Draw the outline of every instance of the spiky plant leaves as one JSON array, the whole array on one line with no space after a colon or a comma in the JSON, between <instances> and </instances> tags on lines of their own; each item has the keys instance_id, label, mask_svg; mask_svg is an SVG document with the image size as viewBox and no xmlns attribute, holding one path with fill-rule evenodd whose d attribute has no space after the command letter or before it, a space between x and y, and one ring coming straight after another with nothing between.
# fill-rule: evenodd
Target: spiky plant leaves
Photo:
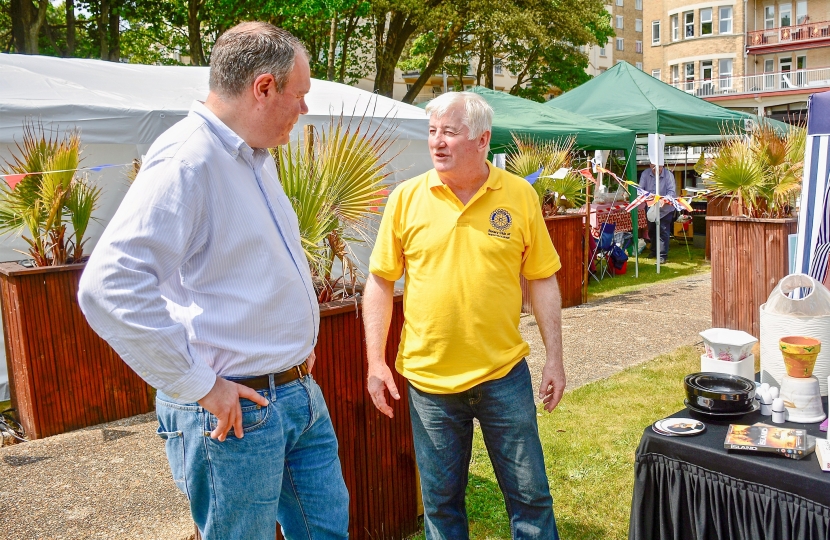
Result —
<instances>
[{"instance_id":1,"label":"spiky plant leaves","mask_svg":"<svg viewBox=\"0 0 830 540\"><path fill-rule=\"evenodd\" d=\"M711 175L707 183L712 193L717 196L734 197L738 199L741 210L753 218L757 213L756 202L763 194L765 181L763 167L756 154L751 147L749 142L742 138L737 138L729 141L723 146L717 156L712 159L709 171Z\"/></svg>"},{"instance_id":2,"label":"spiky plant leaves","mask_svg":"<svg viewBox=\"0 0 830 540\"><path fill-rule=\"evenodd\" d=\"M538 141L531 136L513 135L515 150L506 157L506 169L510 172L524 178L542 168L541 175L533 185L542 206L549 202L558 210L581 206L585 200L585 181L581 175L570 173L563 179L550 178L555 172L564 167L569 167L571 162L571 156L575 139L571 138L559 141Z\"/></svg>"},{"instance_id":3,"label":"spiky plant leaves","mask_svg":"<svg viewBox=\"0 0 830 540\"><path fill-rule=\"evenodd\" d=\"M90 222L93 218L93 213L97 209L101 194L101 188L90 184L87 177L79 177L74 180L69 195L65 201L65 207L69 215L69 220L74 232L70 241L72 245L72 260L79 261L83 256L83 249L86 231Z\"/></svg>"}]
</instances>

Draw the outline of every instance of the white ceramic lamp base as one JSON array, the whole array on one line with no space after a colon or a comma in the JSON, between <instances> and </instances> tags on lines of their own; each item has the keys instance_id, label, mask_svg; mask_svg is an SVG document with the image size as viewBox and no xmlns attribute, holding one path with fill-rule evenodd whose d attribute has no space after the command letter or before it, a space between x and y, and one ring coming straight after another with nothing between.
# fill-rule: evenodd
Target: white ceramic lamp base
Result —
<instances>
[{"instance_id":1,"label":"white ceramic lamp base","mask_svg":"<svg viewBox=\"0 0 830 540\"><path fill-rule=\"evenodd\" d=\"M826 417L822 404L819 382L816 377L796 378L785 375L780 388L780 397L784 399L784 404L787 411L787 421L801 423L815 423L822 422Z\"/></svg>"},{"instance_id":2,"label":"white ceramic lamp base","mask_svg":"<svg viewBox=\"0 0 830 540\"><path fill-rule=\"evenodd\" d=\"M734 362L718 360L711 358L705 354L701 356L701 372L713 372L741 376L753 381L755 380L755 359L754 355L750 355L743 360Z\"/></svg>"}]
</instances>

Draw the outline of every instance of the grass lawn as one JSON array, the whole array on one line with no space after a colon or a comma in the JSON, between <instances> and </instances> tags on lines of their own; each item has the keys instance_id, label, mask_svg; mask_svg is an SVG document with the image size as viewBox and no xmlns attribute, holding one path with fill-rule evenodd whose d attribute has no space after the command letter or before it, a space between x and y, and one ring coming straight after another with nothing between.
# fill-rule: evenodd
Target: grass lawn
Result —
<instances>
[{"instance_id":1,"label":"grass lawn","mask_svg":"<svg viewBox=\"0 0 830 540\"><path fill-rule=\"evenodd\" d=\"M605 276L603 280L598 282L593 278L589 278L588 295L588 301L595 300L634 290L656 282L710 271L710 262L705 260L705 250L701 248L695 248L690 244L687 249L685 245L672 239L670 244L668 261L661 265L661 274L656 274L656 260L652 258L644 258L641 253L639 264L639 277L635 277L635 269L634 256L628 259L627 274L611 277Z\"/></svg>"},{"instance_id":2,"label":"grass lawn","mask_svg":"<svg viewBox=\"0 0 830 540\"><path fill-rule=\"evenodd\" d=\"M607 379L595 382L566 393L559 407L551 414L544 413L540 407L539 424L560 537L571 540L626 539L627 535L634 476L634 454L643 430L655 420L668 416L683 407L683 377L699 368L700 352L691 347L683 347L668 355L661 356L640 366L630 368ZM503 500L484 445L480 430L476 428L467 501L472 539L509 539L511 535Z\"/></svg>"}]
</instances>

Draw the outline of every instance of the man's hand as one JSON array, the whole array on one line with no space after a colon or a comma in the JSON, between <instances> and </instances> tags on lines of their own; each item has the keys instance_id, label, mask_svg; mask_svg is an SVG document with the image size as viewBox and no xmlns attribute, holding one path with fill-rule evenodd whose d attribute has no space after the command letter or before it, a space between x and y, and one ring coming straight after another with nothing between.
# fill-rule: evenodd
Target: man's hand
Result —
<instances>
[{"instance_id":1,"label":"man's hand","mask_svg":"<svg viewBox=\"0 0 830 540\"><path fill-rule=\"evenodd\" d=\"M546 412L552 412L561 400L563 395L566 384L566 377L562 361L549 358L542 370L542 377L539 392L539 398L543 401Z\"/></svg>"},{"instance_id":2,"label":"man's hand","mask_svg":"<svg viewBox=\"0 0 830 540\"><path fill-rule=\"evenodd\" d=\"M217 376L214 386L210 392L198 401L199 405L214 415L218 420L216 428L210 434L211 438L224 442L230 429L233 428L235 436L240 439L244 436L241 407L239 402L240 398L244 398L263 406L269 406L269 401L252 389Z\"/></svg>"},{"instance_id":3,"label":"man's hand","mask_svg":"<svg viewBox=\"0 0 830 540\"><path fill-rule=\"evenodd\" d=\"M311 354L306 358L307 367L309 372L310 374L313 368L313 367L316 360L316 355L315 351L312 350Z\"/></svg>"},{"instance_id":4,"label":"man's hand","mask_svg":"<svg viewBox=\"0 0 830 540\"><path fill-rule=\"evenodd\" d=\"M374 404L379 411L390 418L394 416L392 407L387 403L385 392L387 388L392 396L395 400L400 400L400 395L395 384L391 371L387 365L379 362L369 364L368 368L367 387Z\"/></svg>"}]
</instances>

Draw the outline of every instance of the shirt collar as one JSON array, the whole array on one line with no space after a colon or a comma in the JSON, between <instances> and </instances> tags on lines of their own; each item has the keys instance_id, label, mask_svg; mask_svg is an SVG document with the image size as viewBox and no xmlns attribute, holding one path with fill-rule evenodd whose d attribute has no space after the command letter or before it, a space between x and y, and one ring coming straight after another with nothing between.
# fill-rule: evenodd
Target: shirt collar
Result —
<instances>
[{"instance_id":1,"label":"shirt collar","mask_svg":"<svg viewBox=\"0 0 830 540\"><path fill-rule=\"evenodd\" d=\"M501 171L497 169L488 159L487 163L489 170L488 178L484 185L485 188L492 190L496 190L502 188L502 178ZM433 169L429 172L427 182L429 188L437 187L445 185L440 179L436 170Z\"/></svg>"},{"instance_id":2,"label":"shirt collar","mask_svg":"<svg viewBox=\"0 0 830 540\"><path fill-rule=\"evenodd\" d=\"M267 153L266 149L252 149L244 140L225 124L211 111L202 102L194 101L188 114L200 117L206 124L211 131L219 140L230 154L235 158L241 153L248 160L252 161L256 158L261 161L263 156L257 154Z\"/></svg>"}]
</instances>

